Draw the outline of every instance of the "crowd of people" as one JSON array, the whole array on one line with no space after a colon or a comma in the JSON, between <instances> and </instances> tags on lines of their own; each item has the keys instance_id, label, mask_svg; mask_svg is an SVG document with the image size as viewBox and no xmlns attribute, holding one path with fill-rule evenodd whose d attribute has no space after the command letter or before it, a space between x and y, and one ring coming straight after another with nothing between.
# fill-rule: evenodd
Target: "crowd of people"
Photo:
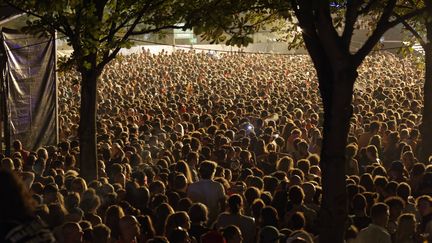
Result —
<instances>
[{"instance_id":1,"label":"crowd of people","mask_svg":"<svg viewBox=\"0 0 432 243\"><path fill-rule=\"evenodd\" d=\"M120 57L108 64L99 81L97 127L99 180L85 181L80 175L79 147L78 136L80 75L72 70L61 74L59 78L60 144L29 151L18 141L13 142L14 152L11 158L5 157L1 160L0 181L0 238L7 242L75 242L98 243L185 242L243 242L247 243L260 242L319 242L319 218L321 187L320 157L323 114L315 71L309 57L300 55L212 54L187 51L154 54L144 52ZM419 159L419 126L421 119L423 71L411 61L386 52L379 52L368 57L359 70L353 100L354 109L346 154L346 177L349 207L346 229L346 242L388 243L432 242L432 164Z\"/></svg>"}]
</instances>

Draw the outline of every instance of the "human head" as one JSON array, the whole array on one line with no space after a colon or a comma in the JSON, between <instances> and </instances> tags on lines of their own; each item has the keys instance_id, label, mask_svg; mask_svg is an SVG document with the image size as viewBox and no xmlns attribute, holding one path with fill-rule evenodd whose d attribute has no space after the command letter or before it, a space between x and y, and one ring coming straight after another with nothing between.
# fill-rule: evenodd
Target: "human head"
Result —
<instances>
[{"instance_id":1,"label":"human head","mask_svg":"<svg viewBox=\"0 0 432 243\"><path fill-rule=\"evenodd\" d=\"M136 218L134 216L130 215L125 215L127 216L122 217L119 222L120 234L120 238L125 242L129 242L139 236L140 232L140 225Z\"/></svg>"},{"instance_id":2,"label":"human head","mask_svg":"<svg viewBox=\"0 0 432 243\"><path fill-rule=\"evenodd\" d=\"M237 214L241 213L241 212L243 205L243 201L242 197L238 194L233 194L228 198L228 202L229 210L232 214Z\"/></svg>"},{"instance_id":3,"label":"human head","mask_svg":"<svg viewBox=\"0 0 432 243\"><path fill-rule=\"evenodd\" d=\"M12 171L16 170L15 169L13 161L11 158L6 157L1 160L1 169Z\"/></svg>"},{"instance_id":4,"label":"human head","mask_svg":"<svg viewBox=\"0 0 432 243\"><path fill-rule=\"evenodd\" d=\"M224 237L227 243L240 243L243 241L243 237L241 231L237 226L233 225L230 225L222 229L223 238Z\"/></svg>"},{"instance_id":5,"label":"human head","mask_svg":"<svg viewBox=\"0 0 432 243\"><path fill-rule=\"evenodd\" d=\"M365 212L367 204L367 203L366 199L364 195L360 193L356 193L358 194L354 195L352 202L352 207L355 212Z\"/></svg>"},{"instance_id":6,"label":"human head","mask_svg":"<svg viewBox=\"0 0 432 243\"><path fill-rule=\"evenodd\" d=\"M64 224L62 228L62 235L65 243L77 243L82 242L83 238L83 231L81 227L78 223L70 222L68 222Z\"/></svg>"},{"instance_id":7,"label":"human head","mask_svg":"<svg viewBox=\"0 0 432 243\"><path fill-rule=\"evenodd\" d=\"M398 240L407 239L405 238L407 235L407 238L414 235L416 230L416 222L415 215L413 214L407 213L399 216L397 222L396 240Z\"/></svg>"},{"instance_id":8,"label":"human head","mask_svg":"<svg viewBox=\"0 0 432 243\"><path fill-rule=\"evenodd\" d=\"M382 203L376 203L372 206L370 215L373 223L383 227L386 227L388 222L389 216L389 208L386 204Z\"/></svg>"},{"instance_id":9,"label":"human head","mask_svg":"<svg viewBox=\"0 0 432 243\"><path fill-rule=\"evenodd\" d=\"M2 198L0 201L0 219L2 221L10 221L23 220L29 217L33 216L33 212L35 204L28 190L25 186L20 178L14 173L10 171L6 170L0 170L0 197Z\"/></svg>"},{"instance_id":10,"label":"human head","mask_svg":"<svg viewBox=\"0 0 432 243\"><path fill-rule=\"evenodd\" d=\"M72 183L71 187L72 191L79 193L80 195L85 191L87 190L87 185L84 179L80 177L76 177L72 182Z\"/></svg>"},{"instance_id":11,"label":"human head","mask_svg":"<svg viewBox=\"0 0 432 243\"><path fill-rule=\"evenodd\" d=\"M424 196L420 196L417 200L417 207L419 212L421 216L425 216L431 213L432 211L432 197L427 195L422 195Z\"/></svg>"},{"instance_id":12,"label":"human head","mask_svg":"<svg viewBox=\"0 0 432 243\"><path fill-rule=\"evenodd\" d=\"M201 178L206 179L213 179L213 177L215 173L217 165L216 163L212 161L207 160L205 161L204 161L200 164L199 171Z\"/></svg>"},{"instance_id":13,"label":"human head","mask_svg":"<svg viewBox=\"0 0 432 243\"><path fill-rule=\"evenodd\" d=\"M291 217L290 223L291 221L291 227L289 227L293 230L300 230L304 228L306 223L306 220L304 214L301 212L295 212Z\"/></svg>"},{"instance_id":14,"label":"human head","mask_svg":"<svg viewBox=\"0 0 432 243\"><path fill-rule=\"evenodd\" d=\"M175 228L180 227L186 230L189 230L191 226L190 218L189 217L187 213L183 211L178 211L180 212L176 212L168 216L165 226L165 234L168 238L170 236L174 229L177 229Z\"/></svg>"},{"instance_id":15,"label":"human head","mask_svg":"<svg viewBox=\"0 0 432 243\"><path fill-rule=\"evenodd\" d=\"M172 231L168 237L169 242L172 243L187 243L191 242L191 240L187 230L180 227L177 227Z\"/></svg>"},{"instance_id":16,"label":"human head","mask_svg":"<svg viewBox=\"0 0 432 243\"><path fill-rule=\"evenodd\" d=\"M405 201L409 200L408 199L411 195L411 188L409 184L404 182L400 183L399 184L396 191L397 196L401 198Z\"/></svg>"},{"instance_id":17,"label":"human head","mask_svg":"<svg viewBox=\"0 0 432 243\"><path fill-rule=\"evenodd\" d=\"M276 227L272 226L266 226L262 228L259 233L259 242L262 243L276 243L285 235L280 234L278 229Z\"/></svg>"},{"instance_id":18,"label":"human head","mask_svg":"<svg viewBox=\"0 0 432 243\"><path fill-rule=\"evenodd\" d=\"M37 157L44 160L45 162L48 158L48 151L44 148L39 148L37 151Z\"/></svg>"},{"instance_id":19,"label":"human head","mask_svg":"<svg viewBox=\"0 0 432 243\"><path fill-rule=\"evenodd\" d=\"M58 191L57 185L53 184L49 184L45 186L43 190L43 202L48 205L48 204L57 202L58 201L57 194L59 190Z\"/></svg>"},{"instance_id":20,"label":"human head","mask_svg":"<svg viewBox=\"0 0 432 243\"><path fill-rule=\"evenodd\" d=\"M300 186L293 186L289 189L288 196L289 200L294 204L298 205L302 203L304 199L305 196L303 190Z\"/></svg>"},{"instance_id":21,"label":"human head","mask_svg":"<svg viewBox=\"0 0 432 243\"><path fill-rule=\"evenodd\" d=\"M120 206L116 205L112 205L110 206L109 206L105 213L104 223L111 229L111 237L114 239L118 239L120 236L119 222L121 218L125 215L123 210Z\"/></svg>"},{"instance_id":22,"label":"human head","mask_svg":"<svg viewBox=\"0 0 432 243\"><path fill-rule=\"evenodd\" d=\"M277 226L277 222L279 221L279 217L278 212L274 207L270 206L264 206L261 211L261 215L260 222L262 227L270 225L271 226Z\"/></svg>"},{"instance_id":23,"label":"human head","mask_svg":"<svg viewBox=\"0 0 432 243\"><path fill-rule=\"evenodd\" d=\"M369 126L369 131L373 134L379 133L378 132L380 128L380 122L376 121L373 121Z\"/></svg>"},{"instance_id":24,"label":"human head","mask_svg":"<svg viewBox=\"0 0 432 243\"><path fill-rule=\"evenodd\" d=\"M207 206L201 203L194 203L190 208L188 214L189 212L190 219L192 223L206 223L208 219L208 211Z\"/></svg>"},{"instance_id":25,"label":"human head","mask_svg":"<svg viewBox=\"0 0 432 243\"><path fill-rule=\"evenodd\" d=\"M352 144L347 145L346 150L346 154L345 154L347 158L354 158L357 154L358 150L358 146L354 143L350 143Z\"/></svg>"},{"instance_id":26,"label":"human head","mask_svg":"<svg viewBox=\"0 0 432 243\"><path fill-rule=\"evenodd\" d=\"M402 198L395 196L393 196L386 199L385 202L389 207L390 219L395 220L400 216L402 212L405 207L405 203Z\"/></svg>"},{"instance_id":27,"label":"human head","mask_svg":"<svg viewBox=\"0 0 432 243\"><path fill-rule=\"evenodd\" d=\"M85 213L95 213L101 203L99 196L98 196L93 188L90 188L83 193L81 198L80 207L84 212Z\"/></svg>"},{"instance_id":28,"label":"human head","mask_svg":"<svg viewBox=\"0 0 432 243\"><path fill-rule=\"evenodd\" d=\"M99 224L93 227L93 236L94 234L93 241L95 243L108 243L110 239L111 230L106 225L102 224Z\"/></svg>"},{"instance_id":29,"label":"human head","mask_svg":"<svg viewBox=\"0 0 432 243\"><path fill-rule=\"evenodd\" d=\"M21 141L17 140L16 139L13 143L13 145L12 145L15 151L21 151L22 149L22 145Z\"/></svg>"}]
</instances>

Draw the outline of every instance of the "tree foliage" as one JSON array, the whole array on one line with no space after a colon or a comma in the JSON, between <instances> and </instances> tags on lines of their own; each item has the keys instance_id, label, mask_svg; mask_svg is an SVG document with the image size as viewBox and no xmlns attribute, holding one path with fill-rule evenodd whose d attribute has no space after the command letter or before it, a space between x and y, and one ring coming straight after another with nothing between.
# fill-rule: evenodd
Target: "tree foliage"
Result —
<instances>
[{"instance_id":1,"label":"tree foliage","mask_svg":"<svg viewBox=\"0 0 432 243\"><path fill-rule=\"evenodd\" d=\"M430 11L424 11L423 13L418 15L413 18L406 20L400 22L403 24L405 33L409 33L406 35L404 35L405 39L405 48L400 51L404 54L408 54L412 52L412 46L418 43L424 48L428 43L426 30L426 24L432 22L432 17ZM408 9L419 9L427 7L424 0L419 1L407 1L405 11ZM395 18L399 18L401 13L395 13Z\"/></svg>"},{"instance_id":2,"label":"tree foliage","mask_svg":"<svg viewBox=\"0 0 432 243\"><path fill-rule=\"evenodd\" d=\"M102 70L105 65L117 55L121 48L132 46L129 36L140 34L155 33L165 29L180 28L188 27L175 25L182 22L186 9L183 7L191 1L137 0L96 0L92 1L84 0L6 0L8 4L36 17L27 22L26 32L43 33L56 31L67 39L68 44L73 47L74 52L70 60L74 62L80 68L89 70L91 69ZM90 55L96 55L96 62L90 63L86 58Z\"/></svg>"}]
</instances>

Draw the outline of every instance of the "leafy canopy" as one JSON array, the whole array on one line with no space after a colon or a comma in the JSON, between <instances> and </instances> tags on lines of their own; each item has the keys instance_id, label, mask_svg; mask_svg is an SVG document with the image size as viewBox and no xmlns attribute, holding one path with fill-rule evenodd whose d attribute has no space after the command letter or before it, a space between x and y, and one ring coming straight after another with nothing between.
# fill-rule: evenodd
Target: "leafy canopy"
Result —
<instances>
[{"instance_id":1,"label":"leafy canopy","mask_svg":"<svg viewBox=\"0 0 432 243\"><path fill-rule=\"evenodd\" d=\"M104 65L114 58L122 47L131 47L130 36L158 32L165 29L178 28L188 28L177 23L182 23L187 10L184 6L193 1L189 0L58 0L54 1L48 0L6 0L7 3L35 17L28 21L26 31L37 33L51 32L55 30L61 35L65 36L69 45L73 46L74 52L71 59L84 69L102 69ZM96 57L95 62L88 62L90 56Z\"/></svg>"}]
</instances>

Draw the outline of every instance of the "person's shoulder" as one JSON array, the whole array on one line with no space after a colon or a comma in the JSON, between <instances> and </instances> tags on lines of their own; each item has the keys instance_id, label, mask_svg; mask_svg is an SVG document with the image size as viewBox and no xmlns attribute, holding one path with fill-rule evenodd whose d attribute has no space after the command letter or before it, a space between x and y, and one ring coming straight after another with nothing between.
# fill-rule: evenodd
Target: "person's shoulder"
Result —
<instances>
[{"instance_id":1,"label":"person's shoulder","mask_svg":"<svg viewBox=\"0 0 432 243\"><path fill-rule=\"evenodd\" d=\"M304 204L302 204L301 209L306 213L316 214L317 212L313 209Z\"/></svg>"},{"instance_id":2,"label":"person's shoulder","mask_svg":"<svg viewBox=\"0 0 432 243\"><path fill-rule=\"evenodd\" d=\"M365 232L371 231L371 224L368 225L368 226L364 228L359 231L359 235L362 234L367 233Z\"/></svg>"},{"instance_id":3,"label":"person's shoulder","mask_svg":"<svg viewBox=\"0 0 432 243\"><path fill-rule=\"evenodd\" d=\"M191 187L192 185L192 187L200 184L200 181L197 181L192 183L188 186Z\"/></svg>"},{"instance_id":4,"label":"person's shoulder","mask_svg":"<svg viewBox=\"0 0 432 243\"><path fill-rule=\"evenodd\" d=\"M10 231L7 236L10 239L17 239L13 242L39 242L50 243L55 242L54 234L52 232L45 224L45 223L37 217L33 219L18 226Z\"/></svg>"},{"instance_id":5,"label":"person's shoulder","mask_svg":"<svg viewBox=\"0 0 432 243\"><path fill-rule=\"evenodd\" d=\"M230 218L230 214L226 212L224 212L220 213L217 217L217 221L216 219L217 224L221 224L222 223L229 218Z\"/></svg>"},{"instance_id":6,"label":"person's shoulder","mask_svg":"<svg viewBox=\"0 0 432 243\"><path fill-rule=\"evenodd\" d=\"M368 229L368 231L373 232L374 235L380 235L385 238L390 237L390 233L384 228L376 225L372 223L367 227L364 229Z\"/></svg>"},{"instance_id":7,"label":"person's shoulder","mask_svg":"<svg viewBox=\"0 0 432 243\"><path fill-rule=\"evenodd\" d=\"M223 212L221 213L220 213L218 217L221 218L228 217L231 215L227 212Z\"/></svg>"},{"instance_id":8,"label":"person's shoulder","mask_svg":"<svg viewBox=\"0 0 432 243\"><path fill-rule=\"evenodd\" d=\"M242 218L246 221L250 223L255 224L255 219L254 218L249 216L243 215L243 217Z\"/></svg>"},{"instance_id":9,"label":"person's shoulder","mask_svg":"<svg viewBox=\"0 0 432 243\"><path fill-rule=\"evenodd\" d=\"M199 186L198 182L193 182L195 183L190 184L187 189L187 191L191 191L196 189L198 186L199 188Z\"/></svg>"},{"instance_id":10,"label":"person's shoulder","mask_svg":"<svg viewBox=\"0 0 432 243\"><path fill-rule=\"evenodd\" d=\"M217 187L223 187L222 183L221 183L217 181L212 180L208 180L205 182L212 186Z\"/></svg>"},{"instance_id":11,"label":"person's shoulder","mask_svg":"<svg viewBox=\"0 0 432 243\"><path fill-rule=\"evenodd\" d=\"M428 222L427 220L426 227L426 231L431 232L432 232L432 218L430 218Z\"/></svg>"}]
</instances>

